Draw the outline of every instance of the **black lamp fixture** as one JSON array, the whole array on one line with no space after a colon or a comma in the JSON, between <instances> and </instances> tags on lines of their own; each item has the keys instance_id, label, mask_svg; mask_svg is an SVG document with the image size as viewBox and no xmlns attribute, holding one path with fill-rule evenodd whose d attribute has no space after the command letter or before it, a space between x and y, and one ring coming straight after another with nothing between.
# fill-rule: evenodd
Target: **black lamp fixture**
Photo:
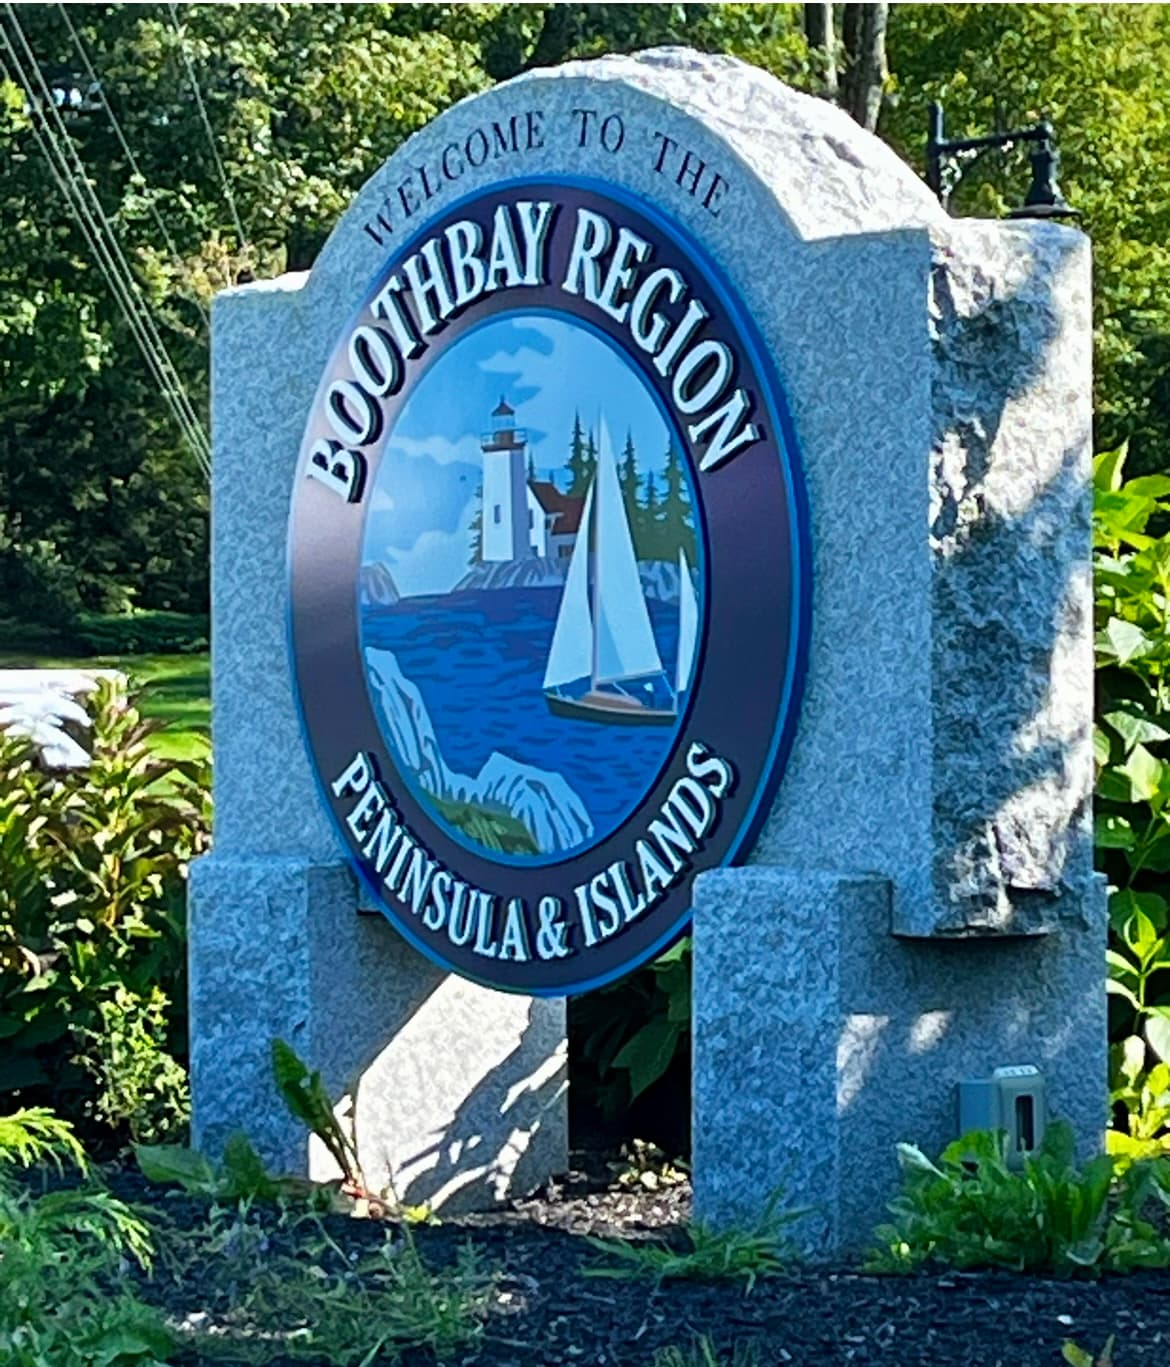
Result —
<instances>
[{"instance_id":1,"label":"black lamp fixture","mask_svg":"<svg viewBox=\"0 0 1170 1367\"><path fill-rule=\"evenodd\" d=\"M942 105L932 101L929 110L929 132L927 144L927 183L948 211L950 199L967 169L985 153L994 149L1007 150L1021 143L1029 143L1032 179L1022 205L1010 211L1011 218L1076 219L1081 216L1064 198L1057 181L1059 158L1053 127L1048 121L1041 121L1029 127L965 139L945 139L944 134L944 118Z\"/></svg>"}]
</instances>

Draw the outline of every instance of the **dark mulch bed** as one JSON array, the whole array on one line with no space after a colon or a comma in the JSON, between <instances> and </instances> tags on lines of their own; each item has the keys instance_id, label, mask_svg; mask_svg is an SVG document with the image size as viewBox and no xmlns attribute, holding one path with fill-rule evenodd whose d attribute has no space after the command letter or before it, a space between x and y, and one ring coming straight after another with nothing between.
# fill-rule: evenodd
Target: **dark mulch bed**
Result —
<instances>
[{"instance_id":1,"label":"dark mulch bed","mask_svg":"<svg viewBox=\"0 0 1170 1367\"><path fill-rule=\"evenodd\" d=\"M656 1191L602 1189L597 1170L574 1175L542 1197L515 1203L503 1211L418 1229L417 1240L424 1255L435 1267L448 1262L468 1239L504 1269L505 1304L490 1319L480 1349L454 1360L480 1367L648 1367L661 1347L688 1344L701 1333L725 1351L737 1342L754 1341L762 1364L834 1367L838 1364L881 1364L885 1367L1052 1367L1063 1362L1062 1345L1068 1338L1098 1353L1110 1335L1116 1335L1115 1367L1166 1367L1170 1362L1170 1273L1146 1273L1094 1282L1061 1282L1008 1274L954 1274L897 1279L864 1276L847 1269L818 1269L759 1280L749 1293L742 1284L597 1280L582 1274L597 1258L585 1235L640 1237L677 1231L690 1212L685 1186ZM142 1293L179 1317L199 1312L215 1285L216 1267L209 1264L179 1285L160 1271ZM112 1184L121 1196L162 1206L177 1226L194 1225L207 1219L207 1204L174 1196L163 1198L133 1174L116 1175ZM384 1225L332 1215L325 1221L334 1240L354 1251L382 1242ZM252 1216L272 1223L272 1246L292 1253L298 1233L277 1227L275 1214ZM434 1359L413 1353L402 1361L412 1367ZM203 1367L190 1356L183 1367Z\"/></svg>"}]
</instances>

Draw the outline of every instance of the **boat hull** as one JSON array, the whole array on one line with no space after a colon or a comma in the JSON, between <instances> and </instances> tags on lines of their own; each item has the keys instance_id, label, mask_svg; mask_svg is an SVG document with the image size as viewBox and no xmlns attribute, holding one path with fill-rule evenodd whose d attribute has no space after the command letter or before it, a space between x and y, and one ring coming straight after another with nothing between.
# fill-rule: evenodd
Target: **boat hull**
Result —
<instances>
[{"instance_id":1,"label":"boat hull","mask_svg":"<svg viewBox=\"0 0 1170 1367\"><path fill-rule=\"evenodd\" d=\"M648 707L622 695L593 692L575 700L546 690L545 697L548 708L554 715L606 725L649 726L667 726L676 723L678 715L674 710Z\"/></svg>"}]
</instances>

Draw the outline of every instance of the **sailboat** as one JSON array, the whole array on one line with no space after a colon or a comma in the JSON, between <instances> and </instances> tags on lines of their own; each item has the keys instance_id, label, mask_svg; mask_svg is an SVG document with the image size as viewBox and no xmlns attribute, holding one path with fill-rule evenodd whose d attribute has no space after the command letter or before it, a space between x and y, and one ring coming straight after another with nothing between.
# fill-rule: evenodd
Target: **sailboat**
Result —
<instances>
[{"instance_id":1,"label":"sailboat","mask_svg":"<svg viewBox=\"0 0 1170 1367\"><path fill-rule=\"evenodd\" d=\"M669 725L675 723L690 680L698 628L697 602L685 551L679 550L679 641L673 689L669 684L653 633L607 428L602 422L595 477L588 489L559 609L543 683L547 705L554 714L579 720L628 725ZM594 575L590 586L590 556Z\"/></svg>"}]
</instances>

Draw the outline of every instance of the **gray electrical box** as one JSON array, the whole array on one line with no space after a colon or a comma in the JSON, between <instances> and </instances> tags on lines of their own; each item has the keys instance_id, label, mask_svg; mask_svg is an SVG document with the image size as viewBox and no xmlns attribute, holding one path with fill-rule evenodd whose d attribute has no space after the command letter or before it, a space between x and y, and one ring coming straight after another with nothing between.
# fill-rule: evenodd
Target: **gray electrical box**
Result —
<instances>
[{"instance_id":1,"label":"gray electrical box","mask_svg":"<svg viewBox=\"0 0 1170 1367\"><path fill-rule=\"evenodd\" d=\"M1006 1149L1009 1162L1017 1163L1041 1146L1047 1125L1047 1100L1045 1080L1039 1068L1033 1065L1017 1065L996 1068L989 1079L963 1080L958 1085L958 1126L960 1136L974 1130L1003 1130L1007 1138Z\"/></svg>"}]
</instances>

